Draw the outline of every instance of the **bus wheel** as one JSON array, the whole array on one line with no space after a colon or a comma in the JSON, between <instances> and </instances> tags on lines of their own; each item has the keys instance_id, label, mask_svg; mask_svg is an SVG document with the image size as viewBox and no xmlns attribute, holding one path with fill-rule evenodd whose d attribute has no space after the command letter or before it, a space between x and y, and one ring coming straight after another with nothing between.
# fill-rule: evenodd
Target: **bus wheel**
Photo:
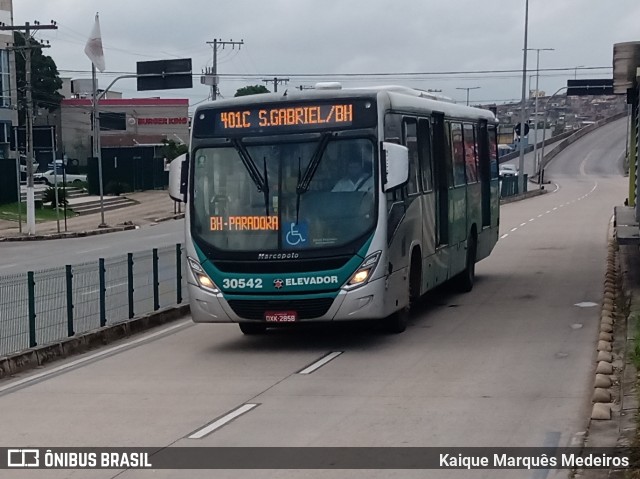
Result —
<instances>
[{"instance_id":1,"label":"bus wheel","mask_svg":"<svg viewBox=\"0 0 640 479\"><path fill-rule=\"evenodd\" d=\"M266 332L266 325L262 323L239 322L239 327L243 334L248 335L255 335L262 334Z\"/></svg>"},{"instance_id":2,"label":"bus wheel","mask_svg":"<svg viewBox=\"0 0 640 479\"><path fill-rule=\"evenodd\" d=\"M460 273L456 279L456 283L457 289L461 292L470 292L473 288L475 277L475 268L476 258L477 242L475 234L472 233L468 241L466 264L465 270L461 273Z\"/></svg>"},{"instance_id":3,"label":"bus wheel","mask_svg":"<svg viewBox=\"0 0 640 479\"><path fill-rule=\"evenodd\" d=\"M384 329L387 333L396 334L402 333L406 330L408 322L409 314L409 307L407 306L385 318L384 319Z\"/></svg>"}]
</instances>

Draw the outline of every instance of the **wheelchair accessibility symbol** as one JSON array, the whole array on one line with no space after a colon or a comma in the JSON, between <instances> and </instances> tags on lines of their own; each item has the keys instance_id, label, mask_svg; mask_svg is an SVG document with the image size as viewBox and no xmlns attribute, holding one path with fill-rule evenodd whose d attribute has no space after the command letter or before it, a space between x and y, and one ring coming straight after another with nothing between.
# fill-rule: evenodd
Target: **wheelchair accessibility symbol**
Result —
<instances>
[{"instance_id":1,"label":"wheelchair accessibility symbol","mask_svg":"<svg viewBox=\"0 0 640 479\"><path fill-rule=\"evenodd\" d=\"M289 222L286 230L285 239L286 244L290 247L300 247L305 246L308 240L308 224L305 222L300 222L296 224L295 222Z\"/></svg>"}]
</instances>

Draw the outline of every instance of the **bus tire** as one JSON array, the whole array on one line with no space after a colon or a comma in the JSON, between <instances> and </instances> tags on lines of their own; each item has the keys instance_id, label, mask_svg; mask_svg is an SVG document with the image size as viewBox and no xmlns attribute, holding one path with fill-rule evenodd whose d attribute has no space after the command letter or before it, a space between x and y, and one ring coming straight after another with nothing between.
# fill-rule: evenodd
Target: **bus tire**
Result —
<instances>
[{"instance_id":1,"label":"bus tire","mask_svg":"<svg viewBox=\"0 0 640 479\"><path fill-rule=\"evenodd\" d=\"M397 334L404 332L408 325L410 311L412 306L416 304L420 300L421 278L421 255L419 249L414 249L408 278L409 278L408 292L409 294L409 304L385 319L385 329L388 333Z\"/></svg>"},{"instance_id":2,"label":"bus tire","mask_svg":"<svg viewBox=\"0 0 640 479\"><path fill-rule=\"evenodd\" d=\"M468 241L465 270L456 277L456 288L461 292L469 292L473 289L475 278L475 269L477 246L477 241L475 231L472 232Z\"/></svg>"},{"instance_id":3,"label":"bus tire","mask_svg":"<svg viewBox=\"0 0 640 479\"><path fill-rule=\"evenodd\" d=\"M409 306L405 306L405 307L385 318L384 319L384 328L385 332L392 334L398 334L404 332L407 328L409 316Z\"/></svg>"},{"instance_id":4,"label":"bus tire","mask_svg":"<svg viewBox=\"0 0 640 479\"><path fill-rule=\"evenodd\" d=\"M255 322L257 323L249 322L240 322L239 327L241 331L244 335L257 335L262 334L266 332L266 324Z\"/></svg>"}]
</instances>

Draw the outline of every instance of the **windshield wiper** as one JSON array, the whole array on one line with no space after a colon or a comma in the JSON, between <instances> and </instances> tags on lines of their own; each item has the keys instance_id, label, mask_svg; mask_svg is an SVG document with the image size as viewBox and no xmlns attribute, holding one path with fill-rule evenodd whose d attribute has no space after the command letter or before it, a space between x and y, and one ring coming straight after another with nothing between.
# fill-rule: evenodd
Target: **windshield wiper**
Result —
<instances>
[{"instance_id":1,"label":"windshield wiper","mask_svg":"<svg viewBox=\"0 0 640 479\"><path fill-rule=\"evenodd\" d=\"M269 216L269 185L267 167L266 161L266 156L264 156L263 159L264 184L263 189L263 196L264 196L266 216Z\"/></svg>"},{"instance_id":2,"label":"windshield wiper","mask_svg":"<svg viewBox=\"0 0 640 479\"><path fill-rule=\"evenodd\" d=\"M231 142L235 149L237 150L242 162L259 192L263 192L268 188L264 179L245 146L240 139L232 139ZM266 165L265 170L266 172Z\"/></svg>"},{"instance_id":3,"label":"windshield wiper","mask_svg":"<svg viewBox=\"0 0 640 479\"><path fill-rule=\"evenodd\" d=\"M265 203L266 215L269 216L269 191L267 171L266 160L266 155L263 159L263 172L264 176L262 176L257 166L245 146L240 139L232 139L231 141L233 146L238 152L243 164L257 188L258 192L262 192L264 197Z\"/></svg>"},{"instance_id":4,"label":"windshield wiper","mask_svg":"<svg viewBox=\"0 0 640 479\"><path fill-rule=\"evenodd\" d=\"M322 136L303 175L301 175L301 161L299 157L298 182L296 189L296 225L299 221L299 215L301 195L307 191L312 180L316 172L328 143L331 137L331 133L324 133Z\"/></svg>"},{"instance_id":5,"label":"windshield wiper","mask_svg":"<svg viewBox=\"0 0 640 479\"><path fill-rule=\"evenodd\" d=\"M331 133L325 133L321 138L305 171L298 183L296 190L296 193L299 195L304 193L308 190L310 183L316 172L323 154L331 137Z\"/></svg>"}]
</instances>

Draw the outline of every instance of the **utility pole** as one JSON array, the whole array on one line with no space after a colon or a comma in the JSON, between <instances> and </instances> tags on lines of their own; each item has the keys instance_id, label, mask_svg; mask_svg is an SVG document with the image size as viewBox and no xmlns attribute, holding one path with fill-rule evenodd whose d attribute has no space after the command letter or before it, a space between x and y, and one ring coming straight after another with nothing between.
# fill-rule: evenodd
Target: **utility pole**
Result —
<instances>
[{"instance_id":1,"label":"utility pole","mask_svg":"<svg viewBox=\"0 0 640 479\"><path fill-rule=\"evenodd\" d=\"M552 48L548 48L536 49L531 48L528 50L537 52L536 73L536 86L535 90L536 94L535 99L535 112L534 116L535 120L534 131L534 169L533 174L538 174L538 179L541 185L540 171L536 171L538 163L538 153L537 149L538 139L538 108L539 88L539 78L540 56L540 51L552 51L556 50ZM542 128L546 129L546 121Z\"/></svg>"},{"instance_id":2,"label":"utility pole","mask_svg":"<svg viewBox=\"0 0 640 479\"><path fill-rule=\"evenodd\" d=\"M13 47L12 50L22 52L25 59L25 86L26 108L26 154L27 196L26 200L27 206L27 232L30 236L35 234L35 210L34 187L33 152L33 110L32 83L31 79L32 73L32 50L50 47L48 45L44 45L34 39L32 32L36 32L40 30L54 30L58 28L54 21L49 25L42 25L36 20L32 26L28 21L23 25L9 26L2 24L0 26L0 31L16 31L23 32L25 43L23 47Z\"/></svg>"},{"instance_id":3,"label":"utility pole","mask_svg":"<svg viewBox=\"0 0 640 479\"><path fill-rule=\"evenodd\" d=\"M240 48L244 44L243 40L239 41L223 41L220 39L215 39L212 41L205 42L209 45L211 45L213 52L213 64L212 68L206 70L201 78L201 83L211 86L211 90L210 97L212 101L215 101L217 97L217 92L219 80L217 73L217 53L219 47L225 48L225 46L230 45L234 50L236 45Z\"/></svg>"},{"instance_id":4,"label":"utility pole","mask_svg":"<svg viewBox=\"0 0 640 479\"><path fill-rule=\"evenodd\" d=\"M278 92L277 88L278 84L286 84L289 80L289 78L281 78L275 77L272 79L263 79L262 81L266 83L273 83L274 85L274 92Z\"/></svg>"},{"instance_id":5,"label":"utility pole","mask_svg":"<svg viewBox=\"0 0 640 479\"><path fill-rule=\"evenodd\" d=\"M475 87L461 87L455 88L461 90L466 90L466 106L469 106L469 91L472 90L482 88L477 86Z\"/></svg>"},{"instance_id":6,"label":"utility pole","mask_svg":"<svg viewBox=\"0 0 640 479\"><path fill-rule=\"evenodd\" d=\"M524 36L523 61L522 82L521 115L520 113L521 131L519 146L519 158L518 167L519 171L518 180L518 191L520 194L524 193L525 182L524 181L524 137L525 123L527 119L526 100L527 75L528 29L528 24L529 0L525 0L525 13Z\"/></svg>"}]
</instances>

